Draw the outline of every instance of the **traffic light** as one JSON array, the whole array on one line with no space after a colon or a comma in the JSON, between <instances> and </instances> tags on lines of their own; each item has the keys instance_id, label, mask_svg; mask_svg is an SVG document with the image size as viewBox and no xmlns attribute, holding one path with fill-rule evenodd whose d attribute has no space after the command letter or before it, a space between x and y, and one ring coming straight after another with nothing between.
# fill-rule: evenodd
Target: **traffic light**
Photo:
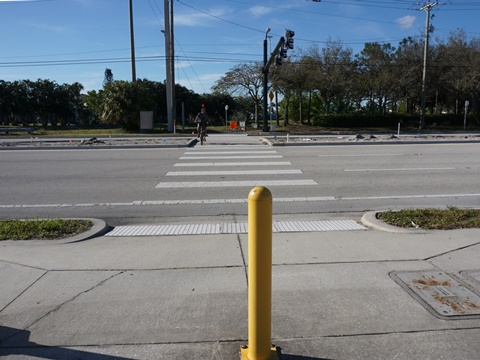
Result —
<instances>
[{"instance_id":1,"label":"traffic light","mask_svg":"<svg viewBox=\"0 0 480 360\"><path fill-rule=\"evenodd\" d=\"M282 57L280 53L278 53L275 57L275 64L278 66L282 65L283 61L282 62Z\"/></svg>"},{"instance_id":2,"label":"traffic light","mask_svg":"<svg viewBox=\"0 0 480 360\"><path fill-rule=\"evenodd\" d=\"M285 45L286 49L294 49L294 40L293 38L295 34L295 32L291 30L287 29L285 29Z\"/></svg>"}]
</instances>

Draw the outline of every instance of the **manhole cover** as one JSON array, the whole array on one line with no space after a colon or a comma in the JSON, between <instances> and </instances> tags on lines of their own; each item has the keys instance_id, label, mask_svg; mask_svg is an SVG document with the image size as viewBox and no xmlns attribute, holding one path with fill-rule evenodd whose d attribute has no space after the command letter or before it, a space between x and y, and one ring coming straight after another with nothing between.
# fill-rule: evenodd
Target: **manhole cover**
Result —
<instances>
[{"instance_id":1,"label":"manhole cover","mask_svg":"<svg viewBox=\"0 0 480 360\"><path fill-rule=\"evenodd\" d=\"M443 319L465 319L480 318L480 296L472 291L457 279L446 273L441 271L408 271L406 272L394 272L390 274L393 279L434 315Z\"/></svg>"}]
</instances>

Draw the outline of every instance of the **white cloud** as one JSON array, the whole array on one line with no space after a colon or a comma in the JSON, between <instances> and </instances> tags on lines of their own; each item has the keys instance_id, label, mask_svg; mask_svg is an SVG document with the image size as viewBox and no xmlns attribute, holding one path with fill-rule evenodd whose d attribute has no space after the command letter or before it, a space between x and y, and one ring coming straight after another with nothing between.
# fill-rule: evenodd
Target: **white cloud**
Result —
<instances>
[{"instance_id":1,"label":"white cloud","mask_svg":"<svg viewBox=\"0 0 480 360\"><path fill-rule=\"evenodd\" d=\"M211 20L211 19L212 18L205 14L178 14L180 15L175 15L174 22L175 25L192 26L198 27L199 26L207 26Z\"/></svg>"},{"instance_id":2,"label":"white cloud","mask_svg":"<svg viewBox=\"0 0 480 360\"><path fill-rule=\"evenodd\" d=\"M273 10L272 8L268 8L260 5L258 5L249 9L249 11L253 16L258 17L263 16L267 14L272 12Z\"/></svg>"},{"instance_id":3,"label":"white cloud","mask_svg":"<svg viewBox=\"0 0 480 360\"><path fill-rule=\"evenodd\" d=\"M177 12L174 16L174 24L179 25L196 27L201 26L211 26L217 16L220 20L232 12L227 9L218 8L216 9L209 10L204 13L179 13Z\"/></svg>"},{"instance_id":4,"label":"white cloud","mask_svg":"<svg viewBox=\"0 0 480 360\"><path fill-rule=\"evenodd\" d=\"M402 17L395 20L395 23L399 24L402 29L408 29L412 28L416 19L416 17L411 15L407 15L407 16Z\"/></svg>"},{"instance_id":5,"label":"white cloud","mask_svg":"<svg viewBox=\"0 0 480 360\"><path fill-rule=\"evenodd\" d=\"M29 27L39 30L44 30L57 33L61 33L69 31L70 29L66 27L62 26L56 26L44 23L26 22L25 20L22 24Z\"/></svg>"}]
</instances>

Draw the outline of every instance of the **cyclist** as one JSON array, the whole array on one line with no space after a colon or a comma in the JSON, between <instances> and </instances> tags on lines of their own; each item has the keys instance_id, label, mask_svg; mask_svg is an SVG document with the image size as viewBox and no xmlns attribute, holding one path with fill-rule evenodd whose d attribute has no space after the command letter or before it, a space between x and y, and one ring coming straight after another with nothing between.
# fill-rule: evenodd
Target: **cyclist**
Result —
<instances>
[{"instance_id":1,"label":"cyclist","mask_svg":"<svg viewBox=\"0 0 480 360\"><path fill-rule=\"evenodd\" d=\"M205 136L207 136L206 133L206 129L209 121L208 116L206 113L206 110L203 106L200 113L199 112L195 119L195 123L197 124L197 140L200 136L200 126L202 126L204 133ZM206 141L206 139L203 140Z\"/></svg>"}]
</instances>

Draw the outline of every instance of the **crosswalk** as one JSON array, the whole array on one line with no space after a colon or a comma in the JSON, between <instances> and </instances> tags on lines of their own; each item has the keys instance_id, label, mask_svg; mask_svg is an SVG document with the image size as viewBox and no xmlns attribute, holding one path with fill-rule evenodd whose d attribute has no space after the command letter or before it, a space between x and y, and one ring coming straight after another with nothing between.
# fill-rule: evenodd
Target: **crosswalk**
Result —
<instances>
[{"instance_id":1,"label":"crosswalk","mask_svg":"<svg viewBox=\"0 0 480 360\"><path fill-rule=\"evenodd\" d=\"M294 168L291 162L285 160L281 154L262 145L208 145L187 150L173 166L174 170L168 171L155 188L167 193L184 189L183 194L187 193L194 198L177 200L163 200L145 201L141 204L163 205L234 204L247 204L247 195L243 198L206 198L205 193L197 189L218 189L217 194L231 194L229 188L245 188L241 191L246 195L249 189L256 186L275 187L280 187L289 194L288 189L292 187L314 187L319 185L316 181L304 177L303 171ZM236 233L242 234L247 232L247 223L222 223L218 224L187 224L120 226L105 236L146 236L228 234ZM272 223L272 232L307 232L353 230L365 230L366 228L352 220L333 221L276 221ZM294 197L288 198L274 197L273 202L293 202L326 201L335 200L330 197L320 197ZM186 191L191 188L195 191ZM210 169L215 166L215 170Z\"/></svg>"},{"instance_id":2,"label":"crosswalk","mask_svg":"<svg viewBox=\"0 0 480 360\"><path fill-rule=\"evenodd\" d=\"M213 145L190 149L181 156L178 163L174 164L174 168L189 167L188 171L169 171L165 176L174 181L163 181L158 183L156 189L181 188L204 188L247 187L264 186L268 187L283 186L317 186L317 182L311 179L281 179L283 175L303 175L302 171L298 169L292 169L292 163L284 160L281 154L262 145L243 146L239 145ZM247 176L270 176L273 178L251 179L246 179ZM175 181L175 179L183 179L190 176L194 181ZM226 167L222 170L206 170L212 167ZM217 180L203 180L203 177L217 177ZM241 170L231 170L232 167L241 167ZM238 161L240 160L255 159L255 161ZM233 180L226 180L227 176Z\"/></svg>"}]
</instances>

